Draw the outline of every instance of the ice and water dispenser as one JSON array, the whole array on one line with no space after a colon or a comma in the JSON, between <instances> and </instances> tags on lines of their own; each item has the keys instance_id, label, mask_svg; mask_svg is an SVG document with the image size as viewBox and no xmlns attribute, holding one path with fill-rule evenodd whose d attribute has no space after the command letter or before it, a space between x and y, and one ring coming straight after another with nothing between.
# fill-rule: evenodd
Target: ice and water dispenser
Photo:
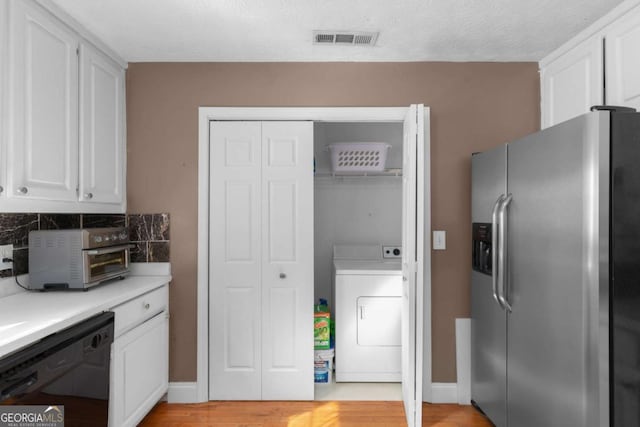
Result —
<instances>
[{"instance_id":1,"label":"ice and water dispenser","mask_svg":"<svg viewBox=\"0 0 640 427\"><path fill-rule=\"evenodd\" d=\"M492 275L492 223L472 223L472 240L473 244L472 251L472 269L479 272L489 275Z\"/></svg>"}]
</instances>

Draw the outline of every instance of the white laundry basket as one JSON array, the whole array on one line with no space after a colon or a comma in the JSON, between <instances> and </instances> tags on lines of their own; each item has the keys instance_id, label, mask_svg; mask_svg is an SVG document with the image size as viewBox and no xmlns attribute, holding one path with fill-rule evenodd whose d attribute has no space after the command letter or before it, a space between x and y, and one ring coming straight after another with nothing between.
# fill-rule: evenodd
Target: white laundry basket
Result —
<instances>
[{"instance_id":1,"label":"white laundry basket","mask_svg":"<svg viewBox=\"0 0 640 427\"><path fill-rule=\"evenodd\" d=\"M391 145L381 142L352 142L348 143L336 143L329 145L332 167L333 172L379 172L385 170L387 154Z\"/></svg>"}]
</instances>

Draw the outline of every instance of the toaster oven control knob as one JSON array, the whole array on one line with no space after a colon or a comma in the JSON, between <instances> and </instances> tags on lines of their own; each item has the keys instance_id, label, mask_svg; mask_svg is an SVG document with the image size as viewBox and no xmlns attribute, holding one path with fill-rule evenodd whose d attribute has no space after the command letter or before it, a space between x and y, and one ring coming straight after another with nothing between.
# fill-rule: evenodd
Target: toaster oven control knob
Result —
<instances>
[{"instance_id":1,"label":"toaster oven control knob","mask_svg":"<svg viewBox=\"0 0 640 427\"><path fill-rule=\"evenodd\" d=\"M26 187L19 187L17 191L21 194L27 194L28 192L28 188Z\"/></svg>"},{"instance_id":2,"label":"toaster oven control knob","mask_svg":"<svg viewBox=\"0 0 640 427\"><path fill-rule=\"evenodd\" d=\"M114 234L111 237L114 242L118 240L118 235Z\"/></svg>"},{"instance_id":3,"label":"toaster oven control knob","mask_svg":"<svg viewBox=\"0 0 640 427\"><path fill-rule=\"evenodd\" d=\"M84 195L85 200L86 199L91 199L93 198L93 194L90 192L86 193Z\"/></svg>"},{"instance_id":4,"label":"toaster oven control knob","mask_svg":"<svg viewBox=\"0 0 640 427\"><path fill-rule=\"evenodd\" d=\"M94 242L99 243L101 243L103 239L102 236L101 236L97 235L99 236L94 236Z\"/></svg>"}]
</instances>

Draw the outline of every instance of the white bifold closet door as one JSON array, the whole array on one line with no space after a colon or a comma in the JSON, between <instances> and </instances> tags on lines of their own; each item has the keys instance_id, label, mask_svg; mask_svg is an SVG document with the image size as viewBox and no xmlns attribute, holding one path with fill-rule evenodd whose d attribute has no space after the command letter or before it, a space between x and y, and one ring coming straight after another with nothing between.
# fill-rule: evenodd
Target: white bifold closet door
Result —
<instances>
[{"instance_id":1,"label":"white bifold closet door","mask_svg":"<svg viewBox=\"0 0 640 427\"><path fill-rule=\"evenodd\" d=\"M210 359L209 398L214 400L311 400L314 396L313 367L313 122L210 122L210 279Z\"/></svg>"}]
</instances>

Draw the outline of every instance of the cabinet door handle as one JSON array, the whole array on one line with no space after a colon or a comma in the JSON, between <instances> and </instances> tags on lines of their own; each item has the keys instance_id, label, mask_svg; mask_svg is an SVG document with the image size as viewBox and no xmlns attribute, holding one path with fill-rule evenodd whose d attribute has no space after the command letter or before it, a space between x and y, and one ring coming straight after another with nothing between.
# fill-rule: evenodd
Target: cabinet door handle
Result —
<instances>
[{"instance_id":1,"label":"cabinet door handle","mask_svg":"<svg viewBox=\"0 0 640 427\"><path fill-rule=\"evenodd\" d=\"M280 273L279 276L281 279L285 279L286 278L286 274L284 273Z\"/></svg>"},{"instance_id":2,"label":"cabinet door handle","mask_svg":"<svg viewBox=\"0 0 640 427\"><path fill-rule=\"evenodd\" d=\"M144 303L144 308L148 310L150 308L150 304L148 303Z\"/></svg>"},{"instance_id":3,"label":"cabinet door handle","mask_svg":"<svg viewBox=\"0 0 640 427\"><path fill-rule=\"evenodd\" d=\"M4 190L4 189L1 185L0 187L0 192L1 194Z\"/></svg>"},{"instance_id":4,"label":"cabinet door handle","mask_svg":"<svg viewBox=\"0 0 640 427\"><path fill-rule=\"evenodd\" d=\"M28 188L26 187L20 187L16 190L21 194L27 194L28 192Z\"/></svg>"},{"instance_id":5,"label":"cabinet door handle","mask_svg":"<svg viewBox=\"0 0 640 427\"><path fill-rule=\"evenodd\" d=\"M84 196L85 199L92 199L93 197L93 195L90 191L89 193L85 193Z\"/></svg>"}]
</instances>

